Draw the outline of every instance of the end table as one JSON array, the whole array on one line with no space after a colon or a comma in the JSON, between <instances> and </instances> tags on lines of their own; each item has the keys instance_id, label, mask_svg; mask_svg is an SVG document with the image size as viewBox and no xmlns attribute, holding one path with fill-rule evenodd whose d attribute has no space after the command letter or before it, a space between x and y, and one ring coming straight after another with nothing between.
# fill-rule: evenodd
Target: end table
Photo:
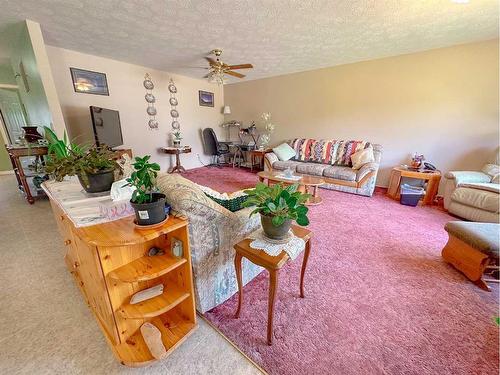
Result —
<instances>
[{"instance_id":1,"label":"end table","mask_svg":"<svg viewBox=\"0 0 500 375\"><path fill-rule=\"evenodd\" d=\"M432 205L438 190L441 174L439 171L417 171L411 170L401 167L394 167L391 172L389 187L387 193L389 197L396 200L400 200L400 186L402 177L405 177L419 179L427 181L426 193L423 199L423 205Z\"/></svg>"},{"instance_id":2,"label":"end table","mask_svg":"<svg viewBox=\"0 0 500 375\"><path fill-rule=\"evenodd\" d=\"M269 290L268 313L267 340L268 345L272 345L273 327L273 317L275 297L278 283L278 272L283 266L288 261L289 257L287 253L283 251L277 256L273 256L269 255L262 250L254 249L249 246L253 239L245 239L234 246L236 253L234 261L238 286L239 299L238 306L235 317L239 319L241 310L243 298L242 272L241 265L243 256L255 264L265 268L269 273L270 277ZM305 242L305 247L300 278L300 297L304 299L304 278L311 247L310 242L312 235L311 231L303 227L292 225L292 230L295 236L302 238Z\"/></svg>"},{"instance_id":3,"label":"end table","mask_svg":"<svg viewBox=\"0 0 500 375\"><path fill-rule=\"evenodd\" d=\"M257 159L258 161L258 165L260 169L260 170L264 170L264 162L265 154L270 152L273 150L271 149L265 149L263 150L257 149L253 150L249 150L250 159L250 163L251 171L253 171L254 164L255 165L257 165Z\"/></svg>"},{"instance_id":4,"label":"end table","mask_svg":"<svg viewBox=\"0 0 500 375\"><path fill-rule=\"evenodd\" d=\"M181 165L180 160L180 154L185 153L190 153L192 149L188 146L183 146L185 147L166 147L160 148L160 151L166 154L175 155L176 159L176 164L168 170L168 173L181 172L185 172L185 168Z\"/></svg>"}]
</instances>

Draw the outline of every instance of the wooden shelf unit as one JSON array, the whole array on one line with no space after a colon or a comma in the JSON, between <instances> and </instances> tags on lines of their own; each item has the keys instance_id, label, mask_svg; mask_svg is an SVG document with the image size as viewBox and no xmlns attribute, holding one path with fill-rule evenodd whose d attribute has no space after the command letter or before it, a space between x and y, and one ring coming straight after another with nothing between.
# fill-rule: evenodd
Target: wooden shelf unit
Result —
<instances>
[{"instance_id":1,"label":"wooden shelf unit","mask_svg":"<svg viewBox=\"0 0 500 375\"><path fill-rule=\"evenodd\" d=\"M187 219L173 216L162 226L154 230L136 230L132 217L87 227L76 228L58 204L49 194L54 215L66 247L65 262L75 280L114 353L122 364L134 367L143 366L155 361L145 343L140 332L141 325L145 322L152 322L162 333L162 338L168 355L189 336L197 326L195 307ZM128 302L134 293L162 283L165 292L160 296L132 305ZM183 242L183 258L177 258L170 255L170 240L173 237ZM165 255L148 257L148 250L154 246L164 249Z\"/></svg>"}]
</instances>

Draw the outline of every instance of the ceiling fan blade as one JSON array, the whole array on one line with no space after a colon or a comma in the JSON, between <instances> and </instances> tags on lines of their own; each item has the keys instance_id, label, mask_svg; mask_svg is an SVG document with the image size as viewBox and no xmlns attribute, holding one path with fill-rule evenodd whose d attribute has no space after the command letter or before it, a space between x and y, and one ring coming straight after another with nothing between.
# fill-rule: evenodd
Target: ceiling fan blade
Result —
<instances>
[{"instance_id":1,"label":"ceiling fan blade","mask_svg":"<svg viewBox=\"0 0 500 375\"><path fill-rule=\"evenodd\" d=\"M242 64L238 65L231 65L230 64L229 69L235 70L236 69L246 69L253 68L253 65L251 64Z\"/></svg>"},{"instance_id":2,"label":"ceiling fan blade","mask_svg":"<svg viewBox=\"0 0 500 375\"><path fill-rule=\"evenodd\" d=\"M230 71L225 71L225 75L226 74L239 78L244 78L245 76L245 75L235 72L228 70Z\"/></svg>"},{"instance_id":3,"label":"ceiling fan blade","mask_svg":"<svg viewBox=\"0 0 500 375\"><path fill-rule=\"evenodd\" d=\"M203 57L212 65L216 65L216 61L212 58L208 57Z\"/></svg>"}]
</instances>

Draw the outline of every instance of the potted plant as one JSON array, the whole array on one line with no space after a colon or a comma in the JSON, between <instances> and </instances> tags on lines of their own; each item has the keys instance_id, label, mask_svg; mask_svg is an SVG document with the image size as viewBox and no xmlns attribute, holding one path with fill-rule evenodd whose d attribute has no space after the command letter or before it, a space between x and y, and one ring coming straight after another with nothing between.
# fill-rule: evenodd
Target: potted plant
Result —
<instances>
[{"instance_id":1,"label":"potted plant","mask_svg":"<svg viewBox=\"0 0 500 375\"><path fill-rule=\"evenodd\" d=\"M65 176L72 176L76 175L85 191L89 193L97 193L109 191L114 180L114 172L118 165L115 160L116 158L115 153L105 146L86 146L68 142L66 132L63 139L59 139L55 133L48 127L44 127L45 132L45 136L48 142L48 159L46 165L46 172L50 174L58 181L62 181Z\"/></svg>"},{"instance_id":2,"label":"potted plant","mask_svg":"<svg viewBox=\"0 0 500 375\"><path fill-rule=\"evenodd\" d=\"M182 138L181 133L178 131L177 131L173 133L173 146L176 147L180 147Z\"/></svg>"},{"instance_id":3,"label":"potted plant","mask_svg":"<svg viewBox=\"0 0 500 375\"><path fill-rule=\"evenodd\" d=\"M149 163L150 155L135 158L135 163L132 164L135 170L127 180L129 186L133 186L135 189L132 195L130 202L135 211L136 220L136 224L141 225L150 225L158 223L165 220L165 195L157 192L156 179L160 166L156 163Z\"/></svg>"},{"instance_id":4,"label":"potted plant","mask_svg":"<svg viewBox=\"0 0 500 375\"><path fill-rule=\"evenodd\" d=\"M244 191L250 196L243 204L245 207L256 206L249 216L251 216L257 213L261 214L261 223L266 236L272 239L280 240L285 238L289 231L293 220L302 226L306 226L310 223L307 216L308 208L303 204L310 198L309 194L298 192L298 184L290 185L285 187L281 184L276 184L272 186L268 186L263 183L258 183L254 189Z\"/></svg>"}]
</instances>

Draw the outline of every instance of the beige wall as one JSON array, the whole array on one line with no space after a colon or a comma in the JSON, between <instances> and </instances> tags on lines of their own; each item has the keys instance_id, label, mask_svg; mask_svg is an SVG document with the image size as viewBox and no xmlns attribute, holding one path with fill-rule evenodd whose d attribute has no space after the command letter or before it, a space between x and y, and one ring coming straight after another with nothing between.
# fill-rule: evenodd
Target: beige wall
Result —
<instances>
[{"instance_id":1,"label":"beige wall","mask_svg":"<svg viewBox=\"0 0 500 375\"><path fill-rule=\"evenodd\" d=\"M198 153L205 164L209 159L203 153L200 129L212 126L217 132L223 120L221 109L223 105L223 91L221 86L213 85L204 80L186 77L105 58L90 55L51 46L46 47L67 128L71 138L78 137L77 141L93 140L89 105L98 106L119 111L125 147L131 147L135 155L150 154L155 161L159 162L163 170L170 166L173 161L172 157L158 153L158 147L170 145L171 121L169 100L170 94L167 88L169 80L172 76L178 89L177 98L179 102L178 109L180 115L181 131L184 136L183 144L192 145L192 154L182 155L182 163L187 168L193 168L201 165L197 157ZM106 73L110 95L104 96L78 93L74 92L69 67L79 68ZM153 92L157 100L156 105L158 112L159 130L149 130L147 123L149 118L146 112L147 104L144 98L146 91L143 86L144 74L149 72L155 85ZM198 89L215 93L215 104L214 108L198 106Z\"/></svg>"},{"instance_id":2,"label":"beige wall","mask_svg":"<svg viewBox=\"0 0 500 375\"><path fill-rule=\"evenodd\" d=\"M367 140L384 146L381 169L377 184L387 187L390 167L408 162L411 153L418 151L443 171L459 169L479 169L499 142L499 109L498 40L489 41L370 61L228 85L224 87L225 104L231 106L232 114L225 119L237 119L246 122L259 119L261 112L271 112L277 128L271 142L276 143L292 137L306 137Z\"/></svg>"}]
</instances>

